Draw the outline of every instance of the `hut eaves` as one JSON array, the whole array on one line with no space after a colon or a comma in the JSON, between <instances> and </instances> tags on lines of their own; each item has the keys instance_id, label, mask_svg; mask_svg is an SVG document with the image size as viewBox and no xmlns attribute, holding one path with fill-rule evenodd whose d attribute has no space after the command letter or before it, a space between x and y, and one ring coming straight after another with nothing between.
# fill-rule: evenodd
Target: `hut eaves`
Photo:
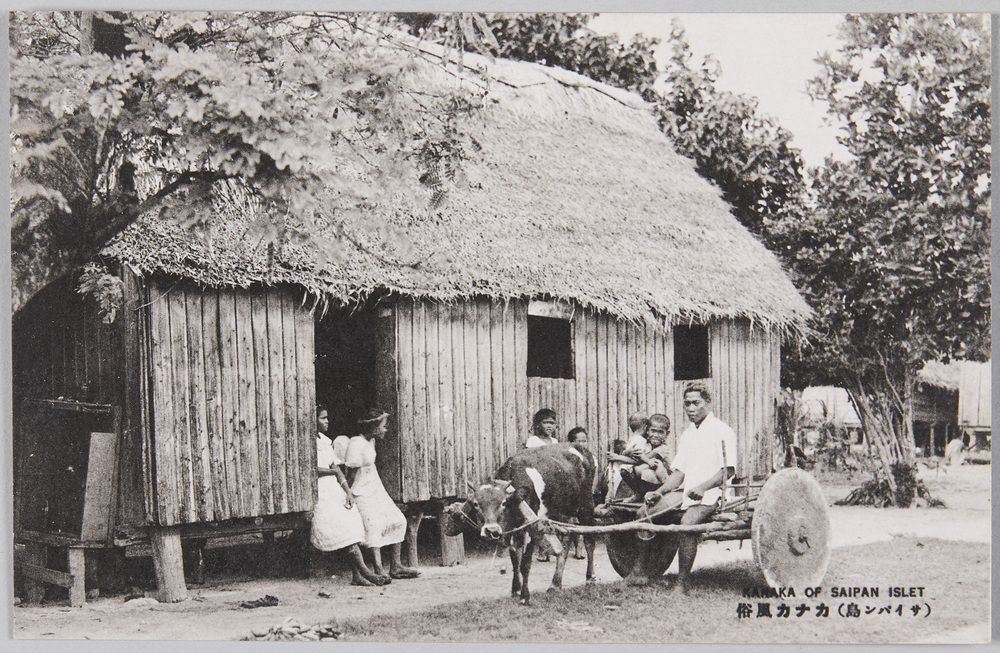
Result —
<instances>
[{"instance_id":1,"label":"hut eaves","mask_svg":"<svg viewBox=\"0 0 1000 653\"><path fill-rule=\"evenodd\" d=\"M403 235L403 239L381 238L370 232L371 216L353 231L349 219L340 226L371 251L353 250L342 256L326 257L323 233L304 245L283 243L272 252L246 236L252 213L236 202L221 207L198 235L152 215L143 216L103 251L139 271L178 275L208 286L295 283L322 297L349 303L381 291L452 302L479 295L496 298L541 297L565 299L633 321L657 322L742 318L799 333L811 312L772 254L735 220L716 188L698 175L690 161L678 155L658 126L649 106L635 95L567 71L532 64L465 55L476 70L465 77L487 89L485 106L464 126L484 148L463 167L467 182L451 193L445 205L429 212L426 189L414 188L370 209L377 222ZM412 54L415 64L408 80L416 89L454 84L455 74ZM393 262L421 261L416 267Z\"/></svg>"}]
</instances>

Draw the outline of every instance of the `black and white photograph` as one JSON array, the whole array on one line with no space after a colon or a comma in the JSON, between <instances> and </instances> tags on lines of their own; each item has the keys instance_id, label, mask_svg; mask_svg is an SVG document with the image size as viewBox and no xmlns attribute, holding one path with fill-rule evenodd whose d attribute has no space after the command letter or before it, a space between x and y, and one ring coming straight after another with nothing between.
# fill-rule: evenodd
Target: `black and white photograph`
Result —
<instances>
[{"instance_id":1,"label":"black and white photograph","mask_svg":"<svg viewBox=\"0 0 1000 653\"><path fill-rule=\"evenodd\" d=\"M15 640L296 641L412 643L717 644L985 644L991 640L991 55L1000 17L983 13L563 13L277 11L16 10L8 12L11 312L7 455L12 472L11 634Z\"/></svg>"}]
</instances>

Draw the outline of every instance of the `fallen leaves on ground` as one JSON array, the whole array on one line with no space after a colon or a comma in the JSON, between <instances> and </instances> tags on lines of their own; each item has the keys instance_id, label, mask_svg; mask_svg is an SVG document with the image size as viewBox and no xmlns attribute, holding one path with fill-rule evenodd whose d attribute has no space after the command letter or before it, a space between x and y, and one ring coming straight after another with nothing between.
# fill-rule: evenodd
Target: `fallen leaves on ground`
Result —
<instances>
[{"instance_id":1,"label":"fallen leaves on ground","mask_svg":"<svg viewBox=\"0 0 1000 653\"><path fill-rule=\"evenodd\" d=\"M251 635L243 637L242 641L319 641L339 638L341 632L329 624L302 625L291 617L280 625L274 626L264 631L256 630L251 631Z\"/></svg>"}]
</instances>

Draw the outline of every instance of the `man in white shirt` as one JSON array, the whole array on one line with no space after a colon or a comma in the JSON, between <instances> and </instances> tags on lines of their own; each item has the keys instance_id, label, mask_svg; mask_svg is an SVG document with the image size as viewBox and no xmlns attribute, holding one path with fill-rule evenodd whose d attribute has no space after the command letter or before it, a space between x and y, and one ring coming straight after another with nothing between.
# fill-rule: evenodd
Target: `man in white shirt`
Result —
<instances>
[{"instance_id":1,"label":"man in white shirt","mask_svg":"<svg viewBox=\"0 0 1000 653\"><path fill-rule=\"evenodd\" d=\"M684 510L680 524L700 524L710 520L722 496L722 483L735 473L736 437L732 429L711 413L711 394L706 385L700 382L692 382L686 386L684 394L684 410L691 423L680 437L676 455L671 463L672 472L660 487L646 494L645 505L640 511L640 516L651 515L679 507ZM696 533L678 534L678 587L686 593L688 575L693 565L700 535ZM645 564L647 544L643 543L641 553L628 580L633 584L648 582Z\"/></svg>"}]
</instances>

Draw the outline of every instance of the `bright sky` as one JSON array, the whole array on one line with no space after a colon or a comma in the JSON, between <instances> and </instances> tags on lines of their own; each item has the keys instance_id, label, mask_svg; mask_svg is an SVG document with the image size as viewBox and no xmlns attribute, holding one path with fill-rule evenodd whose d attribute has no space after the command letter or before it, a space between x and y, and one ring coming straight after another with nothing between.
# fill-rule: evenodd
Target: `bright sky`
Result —
<instances>
[{"instance_id":1,"label":"bright sky","mask_svg":"<svg viewBox=\"0 0 1000 653\"><path fill-rule=\"evenodd\" d=\"M836 128L824 124L826 103L811 101L806 90L806 81L820 73L820 68L813 60L824 51L834 52L840 44L836 36L841 14L628 14L605 13L590 21L589 27L600 33L617 33L625 43L636 33L662 39L657 59L668 60L671 51L662 45L669 37L674 16L681 18L697 66L705 55L712 54L721 63L722 75L716 83L721 89L758 97L760 110L777 118L780 125L794 134L793 145L800 148L807 165L818 166L829 153L840 159L848 158L847 150L835 141Z\"/></svg>"}]
</instances>

